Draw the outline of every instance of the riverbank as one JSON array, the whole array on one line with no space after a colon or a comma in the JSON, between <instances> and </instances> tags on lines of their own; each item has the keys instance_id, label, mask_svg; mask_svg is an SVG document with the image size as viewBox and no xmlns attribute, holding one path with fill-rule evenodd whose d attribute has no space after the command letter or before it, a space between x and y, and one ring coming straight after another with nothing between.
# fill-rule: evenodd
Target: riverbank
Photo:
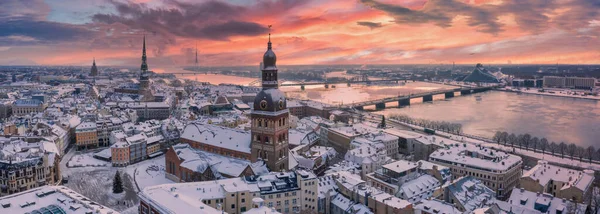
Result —
<instances>
[{"instance_id":1,"label":"riverbank","mask_svg":"<svg viewBox=\"0 0 600 214\"><path fill-rule=\"evenodd\" d=\"M600 96L587 95L583 96L585 95L576 94L568 90L548 89L544 89L544 92L540 92L538 88L532 88L528 90L526 89L521 90L517 88L507 87L503 88L498 88L494 90L500 91L518 93L534 94L538 95L553 96L557 97L576 98L581 99L596 100L600 100Z\"/></svg>"},{"instance_id":2,"label":"riverbank","mask_svg":"<svg viewBox=\"0 0 600 214\"><path fill-rule=\"evenodd\" d=\"M437 131L434 133L439 136L458 141L478 145L482 145L486 147L492 148L515 154L532 158L539 160L545 160L553 164L561 166L570 166L571 168L586 169L592 169L600 172L600 164L597 160L590 164L588 161L578 161L577 158L572 160L568 158L561 158L560 156L547 153L539 153L535 151L502 145L497 144L490 139L483 137L474 136L468 135L457 135L435 130ZM401 125L417 130L424 130L424 128L422 127L406 123L396 120L390 118L388 120Z\"/></svg>"}]
</instances>

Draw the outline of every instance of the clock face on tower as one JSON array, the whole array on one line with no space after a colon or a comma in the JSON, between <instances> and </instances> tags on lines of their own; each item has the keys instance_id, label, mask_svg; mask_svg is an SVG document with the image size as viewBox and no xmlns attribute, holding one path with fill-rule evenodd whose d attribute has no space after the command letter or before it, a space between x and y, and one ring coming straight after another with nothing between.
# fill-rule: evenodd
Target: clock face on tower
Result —
<instances>
[{"instance_id":1,"label":"clock face on tower","mask_svg":"<svg viewBox=\"0 0 600 214\"><path fill-rule=\"evenodd\" d=\"M262 100L260 103L260 107L263 111L264 110L267 108L267 101L266 100Z\"/></svg>"},{"instance_id":2,"label":"clock face on tower","mask_svg":"<svg viewBox=\"0 0 600 214\"><path fill-rule=\"evenodd\" d=\"M284 109L284 104L283 100L280 100L279 103L279 109L282 110Z\"/></svg>"}]
</instances>

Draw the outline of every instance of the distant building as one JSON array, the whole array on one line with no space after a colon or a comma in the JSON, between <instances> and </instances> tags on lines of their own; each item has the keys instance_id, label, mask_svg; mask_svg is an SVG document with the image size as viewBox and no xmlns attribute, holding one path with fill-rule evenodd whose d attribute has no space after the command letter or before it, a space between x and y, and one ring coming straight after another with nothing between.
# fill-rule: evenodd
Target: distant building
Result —
<instances>
[{"instance_id":1,"label":"distant building","mask_svg":"<svg viewBox=\"0 0 600 214\"><path fill-rule=\"evenodd\" d=\"M2 119L7 118L11 116L13 112L12 107L13 107L12 102L11 100L0 100L0 119Z\"/></svg>"},{"instance_id":2,"label":"distant building","mask_svg":"<svg viewBox=\"0 0 600 214\"><path fill-rule=\"evenodd\" d=\"M569 169L549 164L545 161L540 160L536 166L524 173L520 180L520 187L532 192L547 193L555 197L568 199L580 203L588 202L592 194L594 177L594 171L590 170L585 170L581 171Z\"/></svg>"},{"instance_id":3,"label":"distant building","mask_svg":"<svg viewBox=\"0 0 600 214\"><path fill-rule=\"evenodd\" d=\"M94 58L93 63L93 64L90 70L90 76L94 77L97 76L98 76L98 71L95 60Z\"/></svg>"},{"instance_id":4,"label":"distant building","mask_svg":"<svg viewBox=\"0 0 600 214\"><path fill-rule=\"evenodd\" d=\"M471 176L480 180L487 186L496 192L498 198L503 199L508 197L509 192L512 188L517 186L522 173L522 159L518 156L509 154L490 148L463 143L461 144L447 145L446 148L436 150L430 156L429 161L441 165L445 166L450 168L454 179L464 176Z\"/></svg>"},{"instance_id":5,"label":"distant building","mask_svg":"<svg viewBox=\"0 0 600 214\"><path fill-rule=\"evenodd\" d=\"M171 107L169 104L161 102L138 102L134 103L127 104L127 108L131 109L136 111L138 118L138 120L142 121L151 120L163 120L169 118L171 113Z\"/></svg>"},{"instance_id":6,"label":"distant building","mask_svg":"<svg viewBox=\"0 0 600 214\"><path fill-rule=\"evenodd\" d=\"M596 84L596 80L595 78L573 77L568 77L548 76L544 76L543 81L544 87L555 88L565 88L580 89L584 89L589 90L594 88Z\"/></svg>"},{"instance_id":7,"label":"distant building","mask_svg":"<svg viewBox=\"0 0 600 214\"><path fill-rule=\"evenodd\" d=\"M523 189L513 188L507 202L501 201L496 201L499 212L487 212L492 214L501 213L521 213L544 214L564 214L568 213L579 214L584 214L586 210L586 205L562 198L554 197L547 193L539 193L528 191Z\"/></svg>"},{"instance_id":8,"label":"distant building","mask_svg":"<svg viewBox=\"0 0 600 214\"><path fill-rule=\"evenodd\" d=\"M35 99L19 99L14 102L12 106L12 113L16 115L26 115L32 113L36 113L43 112L46 106L42 101Z\"/></svg>"},{"instance_id":9,"label":"distant building","mask_svg":"<svg viewBox=\"0 0 600 214\"><path fill-rule=\"evenodd\" d=\"M248 160L251 160L251 134L246 131L219 126L209 124L189 123L184 129L179 140L183 143L188 143L191 147L209 152L226 156Z\"/></svg>"},{"instance_id":10,"label":"distant building","mask_svg":"<svg viewBox=\"0 0 600 214\"><path fill-rule=\"evenodd\" d=\"M467 82L474 82L493 83L499 83L499 80L486 69L484 68L482 64L478 63L476 66L474 71L470 74L465 77L462 81Z\"/></svg>"}]
</instances>

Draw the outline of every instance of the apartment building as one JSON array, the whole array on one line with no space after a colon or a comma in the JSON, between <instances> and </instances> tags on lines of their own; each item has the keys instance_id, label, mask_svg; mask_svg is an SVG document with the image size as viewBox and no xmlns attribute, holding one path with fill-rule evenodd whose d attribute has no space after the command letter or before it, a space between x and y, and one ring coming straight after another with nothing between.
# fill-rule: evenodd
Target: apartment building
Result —
<instances>
[{"instance_id":1,"label":"apartment building","mask_svg":"<svg viewBox=\"0 0 600 214\"><path fill-rule=\"evenodd\" d=\"M80 124L75 128L76 144L77 148L80 149L94 148L98 146L98 138L97 127L95 122L84 122Z\"/></svg>"},{"instance_id":2,"label":"apartment building","mask_svg":"<svg viewBox=\"0 0 600 214\"><path fill-rule=\"evenodd\" d=\"M283 213L316 212L317 204L318 181L316 176L309 172L299 170L290 172L274 172L259 176L249 176L209 181L159 185L146 188L139 193L140 207L139 213L146 214L154 213L158 214L175 213L183 213L200 209L202 213L221 213L238 214L250 210L253 206L253 201L261 200L264 205L278 212ZM191 197L195 200L185 200Z\"/></svg>"},{"instance_id":3,"label":"apartment building","mask_svg":"<svg viewBox=\"0 0 600 214\"><path fill-rule=\"evenodd\" d=\"M528 191L542 193L548 193L555 197L567 199L580 203L588 202L593 190L594 171L590 170L585 170L581 171L569 169L549 164L547 161L540 160L536 166L524 173L520 180L520 187Z\"/></svg>"},{"instance_id":4,"label":"apartment building","mask_svg":"<svg viewBox=\"0 0 600 214\"><path fill-rule=\"evenodd\" d=\"M543 81L544 87L559 88L568 88L581 89L585 89L589 90L594 88L596 83L596 79L594 78L578 77L568 77L548 76L544 76Z\"/></svg>"},{"instance_id":5,"label":"apartment building","mask_svg":"<svg viewBox=\"0 0 600 214\"><path fill-rule=\"evenodd\" d=\"M58 165L60 159L57 153L58 149L51 143L29 143L20 140L14 141L7 139L7 141L2 144L0 154L0 196L4 196L25 191L31 189L47 185L54 185L60 177L60 171Z\"/></svg>"},{"instance_id":6,"label":"apartment building","mask_svg":"<svg viewBox=\"0 0 600 214\"><path fill-rule=\"evenodd\" d=\"M490 148L468 144L460 143L446 145L445 148L437 150L430 155L429 161L450 168L453 179L465 176L471 176L480 180L487 186L496 192L499 199L504 199L510 195L510 190L517 185L522 174L521 165L522 167L522 161L521 157Z\"/></svg>"}]
</instances>

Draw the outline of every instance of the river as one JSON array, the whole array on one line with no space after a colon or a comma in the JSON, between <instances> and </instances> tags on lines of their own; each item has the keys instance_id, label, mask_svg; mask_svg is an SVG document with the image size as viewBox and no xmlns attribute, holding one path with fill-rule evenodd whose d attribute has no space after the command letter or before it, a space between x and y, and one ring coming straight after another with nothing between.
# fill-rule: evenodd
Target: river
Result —
<instances>
[{"instance_id":1,"label":"river","mask_svg":"<svg viewBox=\"0 0 600 214\"><path fill-rule=\"evenodd\" d=\"M534 136L546 138L550 141L572 143L585 147L592 145L600 148L600 101L527 94L520 94L496 91L488 91L488 92L476 94L481 96L481 101L476 101L475 95L457 96L446 100L443 94L434 96L434 102L421 103L421 99L411 99L411 106L398 108L396 103L387 103L387 109L375 113L389 116L393 114L405 114L415 118L452 122L462 124L465 133L488 137L492 137L496 131L505 131L510 133L521 134L528 133ZM349 87L345 84L338 84L327 89L323 85L307 86L302 90L297 86L281 87L288 97L314 100L335 105L383 98L412 93L450 88L451 86L421 82L409 82L403 85L382 85L378 86L354 85ZM221 75L207 75L202 74L194 76L183 76L184 78L217 84L222 83L246 85L257 79L251 78ZM171 69L164 72L180 72L184 71ZM374 106L368 106L364 109L374 110ZM344 76L342 73L335 73L334 76Z\"/></svg>"},{"instance_id":2,"label":"river","mask_svg":"<svg viewBox=\"0 0 600 214\"><path fill-rule=\"evenodd\" d=\"M585 147L591 146L600 147L600 102L591 100L527 94L520 94L496 91L489 91L478 94L482 97L481 101L477 101L474 95L459 96L449 99L434 100L433 102L422 103L403 108L389 108L375 113L388 116L394 114L404 114L416 118L451 122L462 124L465 133L488 137L492 137L496 131L505 131L509 133L521 134L528 133L534 136L547 138L549 142L561 142L572 143Z\"/></svg>"}]
</instances>

